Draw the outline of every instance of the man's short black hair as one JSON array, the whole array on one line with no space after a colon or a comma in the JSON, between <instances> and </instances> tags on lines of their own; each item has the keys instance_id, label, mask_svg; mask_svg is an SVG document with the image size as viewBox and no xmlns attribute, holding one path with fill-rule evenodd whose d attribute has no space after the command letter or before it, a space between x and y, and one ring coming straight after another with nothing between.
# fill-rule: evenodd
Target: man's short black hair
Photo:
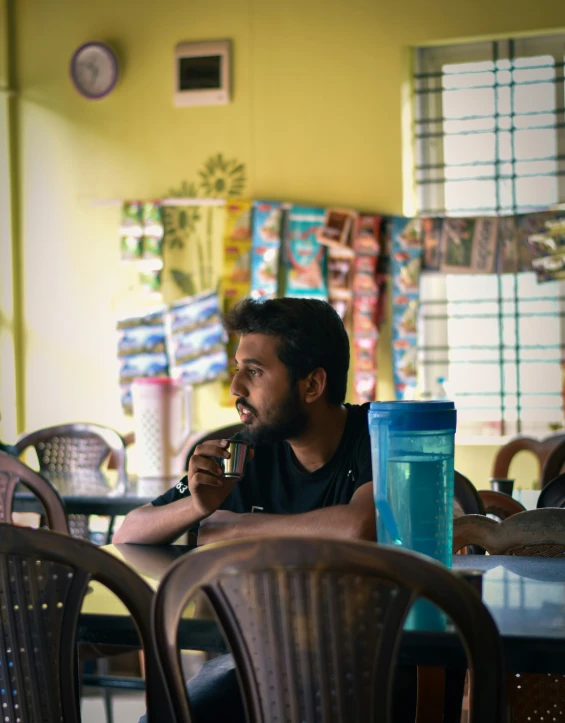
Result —
<instances>
[{"instance_id":1,"label":"man's short black hair","mask_svg":"<svg viewBox=\"0 0 565 723\"><path fill-rule=\"evenodd\" d=\"M264 301L245 299L234 307L225 317L224 324L227 331L242 335L257 333L278 337L278 358L287 366L291 383L304 378L317 367L326 370L328 398L329 404L340 404L345 400L350 356L348 337L341 319L332 306L326 302L314 299L278 298Z\"/></svg>"}]
</instances>

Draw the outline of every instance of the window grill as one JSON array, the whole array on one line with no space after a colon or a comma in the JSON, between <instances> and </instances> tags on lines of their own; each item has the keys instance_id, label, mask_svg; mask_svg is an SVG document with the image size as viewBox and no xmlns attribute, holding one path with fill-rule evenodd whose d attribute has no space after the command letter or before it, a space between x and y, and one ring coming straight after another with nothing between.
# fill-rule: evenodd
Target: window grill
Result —
<instances>
[{"instance_id":1,"label":"window grill","mask_svg":"<svg viewBox=\"0 0 565 723\"><path fill-rule=\"evenodd\" d=\"M417 49L414 81L415 101L416 187L420 216L500 216L536 212L565 200L565 37L560 35ZM423 396L436 396L439 391L438 379L446 378L448 393L456 398L461 431L471 434L529 432L543 434L563 421L565 283L556 281L538 285L532 273L500 275L422 275L419 332L419 384Z\"/></svg>"}]
</instances>

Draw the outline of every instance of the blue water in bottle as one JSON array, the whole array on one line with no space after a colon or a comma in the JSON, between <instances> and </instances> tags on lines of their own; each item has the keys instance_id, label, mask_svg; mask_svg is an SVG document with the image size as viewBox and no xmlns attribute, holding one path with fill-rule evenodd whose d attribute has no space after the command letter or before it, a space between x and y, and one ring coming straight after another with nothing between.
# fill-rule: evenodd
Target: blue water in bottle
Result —
<instances>
[{"instance_id":1,"label":"blue water in bottle","mask_svg":"<svg viewBox=\"0 0 565 723\"><path fill-rule=\"evenodd\" d=\"M380 543L396 545L425 554L450 567L453 530L454 443L456 416L453 401L431 401L427 402L375 402L370 405L369 418L377 528L377 538Z\"/></svg>"}]
</instances>

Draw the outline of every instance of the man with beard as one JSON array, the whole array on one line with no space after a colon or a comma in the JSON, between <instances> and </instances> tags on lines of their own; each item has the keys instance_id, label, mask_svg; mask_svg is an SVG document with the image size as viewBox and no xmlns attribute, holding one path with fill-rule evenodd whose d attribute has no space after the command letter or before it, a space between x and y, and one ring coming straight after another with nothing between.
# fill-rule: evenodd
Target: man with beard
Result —
<instances>
[{"instance_id":1,"label":"man with beard","mask_svg":"<svg viewBox=\"0 0 565 723\"><path fill-rule=\"evenodd\" d=\"M373 502L370 445L367 420L368 404L361 406L344 404L349 364L349 341L342 322L333 308L325 302L307 299L284 298L258 302L245 299L225 317L225 329L241 336L236 356L237 369L231 388L244 429L238 436L254 446L242 480L225 479L216 458L228 458L227 441L207 441L197 446L189 462L188 474L179 484L148 505L131 511L114 537L114 543L168 543L199 524L198 544L255 535L375 539L375 514ZM246 721L232 655L224 655L207 661L187 685L193 718L198 723L213 723L224 720L239 723ZM403 721L415 718L414 669L397 670L394 720Z\"/></svg>"},{"instance_id":2,"label":"man with beard","mask_svg":"<svg viewBox=\"0 0 565 723\"><path fill-rule=\"evenodd\" d=\"M370 445L367 422L368 404L361 406L344 404L349 363L349 341L341 319L328 303L309 299L282 298L259 302L247 299L235 307L223 321L227 330L241 336L236 356L237 371L230 386L245 430L239 435L254 447L244 477L239 481L224 478L216 458L228 457L227 441L207 441L197 446L190 460L187 477L152 503L130 512L114 537L114 542L155 544L171 542L188 529L199 526L198 543L202 544L251 535L326 536L375 540L375 517L372 494Z\"/></svg>"}]
</instances>

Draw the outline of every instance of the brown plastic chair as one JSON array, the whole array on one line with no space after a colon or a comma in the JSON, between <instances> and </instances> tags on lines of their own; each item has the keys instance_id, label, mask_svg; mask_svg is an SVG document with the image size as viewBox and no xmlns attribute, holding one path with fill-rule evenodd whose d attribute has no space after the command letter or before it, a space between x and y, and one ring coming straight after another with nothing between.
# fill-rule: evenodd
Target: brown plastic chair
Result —
<instances>
[{"instance_id":1,"label":"brown plastic chair","mask_svg":"<svg viewBox=\"0 0 565 723\"><path fill-rule=\"evenodd\" d=\"M33 530L0 523L0 593L2 597L2 635L0 641L0 666L2 718L12 722L23 721L49 723L77 723L81 720L77 657L77 629L82 603L89 582L94 579L106 586L126 605L134 620L143 646L146 651L146 695L150 722L174 720L161 670L152 649L150 613L153 596L151 588L132 570L119 560L88 542L50 531Z\"/></svg>"},{"instance_id":2,"label":"brown plastic chair","mask_svg":"<svg viewBox=\"0 0 565 723\"><path fill-rule=\"evenodd\" d=\"M123 440L115 430L99 425L87 423L74 423L43 428L21 436L15 444L20 455L29 447L33 447L38 457L40 472L60 488L64 484L65 491L78 494L82 492L96 494L96 488L108 487L108 481L101 472L101 467L110 454L113 454L118 470L118 489L126 493L128 486L126 470L126 454ZM88 538L88 519L83 515L69 515L71 534L78 537ZM106 542L110 543L115 519L111 517Z\"/></svg>"},{"instance_id":3,"label":"brown plastic chair","mask_svg":"<svg viewBox=\"0 0 565 723\"><path fill-rule=\"evenodd\" d=\"M126 455L124 442L118 433L109 427L88 423L72 423L40 429L22 436L15 442L19 455L31 446L35 449L41 473L67 493L98 494L104 493L108 487L108 481L100 471L108 457L113 456L118 472L118 490L127 492ZM68 517L71 536L88 540L90 535L87 515L71 514ZM102 685L107 722L113 723L112 704L112 692ZM110 516L105 543L109 543L112 537L115 517ZM110 669L106 659L100 659L97 664L101 673L106 675Z\"/></svg>"},{"instance_id":4,"label":"brown plastic chair","mask_svg":"<svg viewBox=\"0 0 565 723\"><path fill-rule=\"evenodd\" d=\"M480 490L478 493L483 503L486 515L490 515L495 517L499 520L503 520L513 515L526 511L526 509L523 504L506 494L497 491L489 490Z\"/></svg>"},{"instance_id":5,"label":"brown plastic chair","mask_svg":"<svg viewBox=\"0 0 565 723\"><path fill-rule=\"evenodd\" d=\"M514 515L501 522L478 515L471 515L454 520L454 537L453 548L454 552L470 544L480 545L491 554L550 557L563 557L565 553L565 509L546 508L523 512ZM562 710L565 697L565 680L563 676L522 673L507 676L506 690L508 699L508 710L506 720L516 723L540 722L544 711ZM549 716L543 716L545 720L552 721L554 713Z\"/></svg>"},{"instance_id":6,"label":"brown plastic chair","mask_svg":"<svg viewBox=\"0 0 565 723\"><path fill-rule=\"evenodd\" d=\"M119 434L111 428L89 423L72 423L43 428L21 436L15 444L19 454L29 447L33 447L37 455L41 472L47 475L63 476L81 472L91 473L98 472L109 455L113 453L118 471L118 483L127 488L126 457L124 442Z\"/></svg>"},{"instance_id":7,"label":"brown plastic chair","mask_svg":"<svg viewBox=\"0 0 565 723\"><path fill-rule=\"evenodd\" d=\"M563 440L558 445L554 447L548 455L543 466L541 477L541 486L542 488L558 476L565 469L565 436L563 436Z\"/></svg>"},{"instance_id":8,"label":"brown plastic chair","mask_svg":"<svg viewBox=\"0 0 565 723\"><path fill-rule=\"evenodd\" d=\"M185 463L185 470L188 470L188 464L196 446L206 441L213 440L227 439L231 438L236 434L240 432L244 429L245 425L241 423L221 427L210 431L204 432L195 439L188 450Z\"/></svg>"},{"instance_id":9,"label":"brown plastic chair","mask_svg":"<svg viewBox=\"0 0 565 723\"><path fill-rule=\"evenodd\" d=\"M494 461L492 477L507 478L511 461L515 454L524 450L531 452L537 457L539 463L540 473L540 480L542 470L548 456L556 446L565 440L565 433L555 433L541 440L536 439L525 435L519 435L515 437L499 449Z\"/></svg>"},{"instance_id":10,"label":"brown plastic chair","mask_svg":"<svg viewBox=\"0 0 565 723\"><path fill-rule=\"evenodd\" d=\"M39 499L45 511L48 527L52 530L66 534L70 534L64 502L56 488L46 479L16 458L0 451L0 523L8 523L12 522L13 503L15 490L18 483L22 483Z\"/></svg>"},{"instance_id":11,"label":"brown plastic chair","mask_svg":"<svg viewBox=\"0 0 565 723\"><path fill-rule=\"evenodd\" d=\"M502 688L503 671L501 645L496 626L477 595L442 566L419 555L366 542L287 538L252 538L207 546L176 562L163 579L156 595L153 610L153 640L171 692L177 723L188 723L191 719L177 644L178 624L187 602L199 589L205 593L221 625L236 661L249 723L270 723L274 721L302 721L362 723L390 721L395 661L406 615L417 596L424 596L444 610L453 619L461 634L473 674L472 717L473 723L499 723L503 713Z\"/></svg>"},{"instance_id":12,"label":"brown plastic chair","mask_svg":"<svg viewBox=\"0 0 565 723\"><path fill-rule=\"evenodd\" d=\"M565 473L561 473L547 484L543 486L543 487L538 498L536 507L539 509L551 507L564 508L565 506Z\"/></svg>"},{"instance_id":13,"label":"brown plastic chair","mask_svg":"<svg viewBox=\"0 0 565 723\"><path fill-rule=\"evenodd\" d=\"M520 512L500 522L480 515L467 515L454 520L453 543L454 552L469 544L480 545L491 555L515 555L557 557L565 556L565 509L547 508Z\"/></svg>"},{"instance_id":14,"label":"brown plastic chair","mask_svg":"<svg viewBox=\"0 0 565 723\"><path fill-rule=\"evenodd\" d=\"M469 479L461 473L455 470L454 477L454 518L466 514L485 514L484 506L478 491Z\"/></svg>"}]
</instances>

